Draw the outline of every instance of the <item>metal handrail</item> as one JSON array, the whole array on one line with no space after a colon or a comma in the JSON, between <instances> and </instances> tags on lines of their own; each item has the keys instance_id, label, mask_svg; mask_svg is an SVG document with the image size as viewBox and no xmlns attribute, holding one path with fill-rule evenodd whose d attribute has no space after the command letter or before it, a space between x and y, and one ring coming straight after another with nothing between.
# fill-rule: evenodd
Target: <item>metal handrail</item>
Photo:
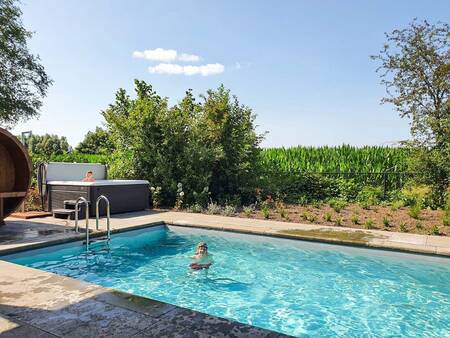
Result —
<instances>
[{"instance_id":1,"label":"metal handrail","mask_svg":"<svg viewBox=\"0 0 450 338\"><path fill-rule=\"evenodd\" d=\"M89 211L88 202L84 197L80 197L76 200L75 207L75 231L77 232L79 231L78 220L78 216L79 210L78 205L79 207L80 202L85 204L86 206L85 214L86 238L86 249L88 252L89 248Z\"/></svg>"},{"instance_id":2,"label":"metal handrail","mask_svg":"<svg viewBox=\"0 0 450 338\"><path fill-rule=\"evenodd\" d=\"M109 200L106 196L102 195L101 195L97 198L96 203L96 230L99 230L99 204L101 200L105 200L105 201L107 205L107 239L109 242L110 238L110 204Z\"/></svg>"}]
</instances>

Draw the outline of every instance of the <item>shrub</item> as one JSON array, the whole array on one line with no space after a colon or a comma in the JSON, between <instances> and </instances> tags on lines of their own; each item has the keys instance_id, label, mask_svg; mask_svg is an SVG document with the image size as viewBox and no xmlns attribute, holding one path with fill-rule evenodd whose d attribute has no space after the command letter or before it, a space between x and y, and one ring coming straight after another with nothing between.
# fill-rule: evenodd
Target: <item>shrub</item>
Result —
<instances>
[{"instance_id":1,"label":"shrub","mask_svg":"<svg viewBox=\"0 0 450 338\"><path fill-rule=\"evenodd\" d=\"M222 209L217 203L211 202L209 202L207 208L207 213L209 214L216 215L221 213Z\"/></svg>"},{"instance_id":2,"label":"shrub","mask_svg":"<svg viewBox=\"0 0 450 338\"><path fill-rule=\"evenodd\" d=\"M383 225L387 227L390 226L390 219L386 216L384 216L383 219Z\"/></svg>"},{"instance_id":3,"label":"shrub","mask_svg":"<svg viewBox=\"0 0 450 338\"><path fill-rule=\"evenodd\" d=\"M330 199L329 202L330 207L332 207L333 208L335 212L340 213L342 209L344 209L347 205L348 204L345 200L339 199Z\"/></svg>"},{"instance_id":4,"label":"shrub","mask_svg":"<svg viewBox=\"0 0 450 338\"><path fill-rule=\"evenodd\" d=\"M372 229L376 226L373 225L375 224L373 220L371 219L367 219L365 223L364 224L366 229Z\"/></svg>"},{"instance_id":5,"label":"shrub","mask_svg":"<svg viewBox=\"0 0 450 338\"><path fill-rule=\"evenodd\" d=\"M357 197L357 200L364 209L368 209L370 206L379 204L382 198L383 193L381 188L379 187L365 186L360 192Z\"/></svg>"},{"instance_id":6,"label":"shrub","mask_svg":"<svg viewBox=\"0 0 450 338\"><path fill-rule=\"evenodd\" d=\"M243 211L246 217L250 217L253 213L254 211L254 207L252 206L244 206L243 209Z\"/></svg>"},{"instance_id":7,"label":"shrub","mask_svg":"<svg viewBox=\"0 0 450 338\"><path fill-rule=\"evenodd\" d=\"M358 215L354 214L351 216L351 222L356 225L359 224L359 219Z\"/></svg>"},{"instance_id":8,"label":"shrub","mask_svg":"<svg viewBox=\"0 0 450 338\"><path fill-rule=\"evenodd\" d=\"M308 212L304 211L301 215L300 217L305 220L308 220L308 216L309 216Z\"/></svg>"},{"instance_id":9,"label":"shrub","mask_svg":"<svg viewBox=\"0 0 450 338\"><path fill-rule=\"evenodd\" d=\"M267 205L263 205L261 209L262 214L265 219L269 219L270 217L270 209Z\"/></svg>"},{"instance_id":10,"label":"shrub","mask_svg":"<svg viewBox=\"0 0 450 338\"><path fill-rule=\"evenodd\" d=\"M411 205L408 210L408 215L413 218L418 220L421 213L421 208L420 204L416 203L416 204Z\"/></svg>"},{"instance_id":11,"label":"shrub","mask_svg":"<svg viewBox=\"0 0 450 338\"><path fill-rule=\"evenodd\" d=\"M222 214L226 216L230 216L235 215L236 211L236 207L232 205L225 205L225 207L223 209Z\"/></svg>"},{"instance_id":12,"label":"shrub","mask_svg":"<svg viewBox=\"0 0 450 338\"><path fill-rule=\"evenodd\" d=\"M335 225L337 226L341 226L343 221L342 217L338 216L337 216L335 220Z\"/></svg>"},{"instance_id":13,"label":"shrub","mask_svg":"<svg viewBox=\"0 0 450 338\"><path fill-rule=\"evenodd\" d=\"M189 213L190 212L195 213L201 213L203 210L202 206L200 204L196 203L192 205L188 208Z\"/></svg>"},{"instance_id":14,"label":"shrub","mask_svg":"<svg viewBox=\"0 0 450 338\"><path fill-rule=\"evenodd\" d=\"M405 204L411 206L417 205L421 208L425 206L430 205L430 199L432 190L429 186L425 185L420 185L408 184L401 191Z\"/></svg>"},{"instance_id":15,"label":"shrub","mask_svg":"<svg viewBox=\"0 0 450 338\"><path fill-rule=\"evenodd\" d=\"M288 214L286 210L285 204L279 199L277 199L275 203L275 206L277 211L281 217L281 218L286 219L288 218Z\"/></svg>"},{"instance_id":16,"label":"shrub","mask_svg":"<svg viewBox=\"0 0 450 338\"><path fill-rule=\"evenodd\" d=\"M148 83L136 80L135 84L136 98L131 98L122 88L117 91L115 101L103 112L113 149L110 171L111 177L137 179L146 179L156 186L162 186L162 201L169 205L176 201L177 183L181 182L186 193L183 199L184 203L205 203L205 197L195 199L194 192L201 192L207 186L214 200L223 200L235 195L249 199L257 185L259 148L262 136L255 132L255 117L250 108L243 105L222 86L215 90L209 90L200 102L196 101L191 91L187 91L185 96L175 106L170 106L168 98L160 97Z\"/></svg>"},{"instance_id":17,"label":"shrub","mask_svg":"<svg viewBox=\"0 0 450 338\"><path fill-rule=\"evenodd\" d=\"M422 223L418 222L416 224L416 229L418 230L422 230L423 228L423 227Z\"/></svg>"}]
</instances>

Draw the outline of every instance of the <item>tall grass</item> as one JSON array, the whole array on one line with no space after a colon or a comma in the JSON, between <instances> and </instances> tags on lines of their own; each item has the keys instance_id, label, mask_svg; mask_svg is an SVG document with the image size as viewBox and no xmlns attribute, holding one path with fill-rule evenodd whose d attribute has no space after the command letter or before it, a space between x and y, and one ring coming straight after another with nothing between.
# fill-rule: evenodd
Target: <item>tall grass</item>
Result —
<instances>
[{"instance_id":1,"label":"tall grass","mask_svg":"<svg viewBox=\"0 0 450 338\"><path fill-rule=\"evenodd\" d=\"M388 170L395 172L405 172L408 154L408 150L403 148L384 147L374 146L366 146L360 148L348 145L333 147L326 146L320 147L312 147L270 148L264 149L261 153L263 165L287 172L339 173L381 173Z\"/></svg>"}]
</instances>

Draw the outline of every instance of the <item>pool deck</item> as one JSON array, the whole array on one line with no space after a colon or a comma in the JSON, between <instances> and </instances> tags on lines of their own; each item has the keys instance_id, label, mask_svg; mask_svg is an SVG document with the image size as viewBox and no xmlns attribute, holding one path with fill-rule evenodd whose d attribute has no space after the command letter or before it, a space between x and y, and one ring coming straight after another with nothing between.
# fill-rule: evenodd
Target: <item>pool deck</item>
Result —
<instances>
[{"instance_id":1,"label":"pool deck","mask_svg":"<svg viewBox=\"0 0 450 338\"><path fill-rule=\"evenodd\" d=\"M6 262L0 260L0 337L155 337L281 337L281 334L182 308L172 305L94 285L70 278ZM146 211L111 216L111 227L114 233L159 224L187 226L298 239L393 250L450 256L450 237L445 237L344 228L240 218L177 212L159 212ZM40 219L25 220L10 218L6 219L6 225L0 227L0 255L84 238L86 234L73 232L73 222L47 217ZM105 231L105 220L101 219L100 231L95 231L95 220L90 220L91 236L103 235ZM81 220L80 227L85 225Z\"/></svg>"}]
</instances>

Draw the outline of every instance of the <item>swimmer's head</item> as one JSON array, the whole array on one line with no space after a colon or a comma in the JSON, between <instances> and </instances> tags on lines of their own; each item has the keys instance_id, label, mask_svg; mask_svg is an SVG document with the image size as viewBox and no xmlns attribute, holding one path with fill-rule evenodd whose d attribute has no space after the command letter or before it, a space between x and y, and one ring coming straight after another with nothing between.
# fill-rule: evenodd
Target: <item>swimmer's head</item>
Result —
<instances>
[{"instance_id":1,"label":"swimmer's head","mask_svg":"<svg viewBox=\"0 0 450 338\"><path fill-rule=\"evenodd\" d=\"M206 242L201 241L201 243L200 241L197 245L196 252L196 254L206 254L208 250L208 246L207 246Z\"/></svg>"}]
</instances>

